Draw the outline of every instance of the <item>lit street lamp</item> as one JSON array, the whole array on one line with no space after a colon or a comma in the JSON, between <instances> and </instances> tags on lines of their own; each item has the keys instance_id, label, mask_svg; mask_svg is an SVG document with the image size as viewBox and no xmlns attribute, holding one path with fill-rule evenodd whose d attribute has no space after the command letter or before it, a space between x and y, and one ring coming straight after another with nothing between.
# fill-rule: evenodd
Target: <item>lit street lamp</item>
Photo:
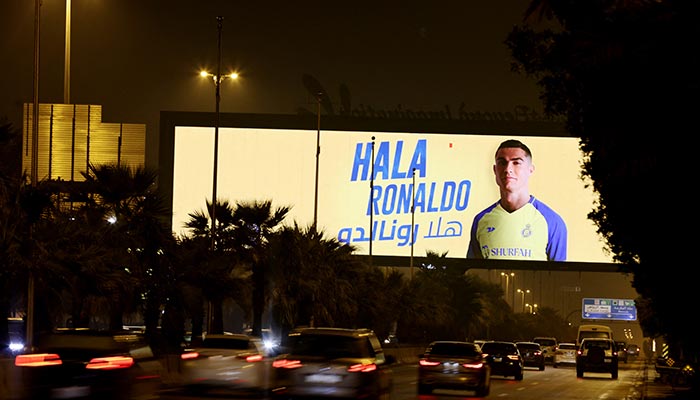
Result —
<instances>
[{"instance_id":1,"label":"lit street lamp","mask_svg":"<svg viewBox=\"0 0 700 400\"><path fill-rule=\"evenodd\" d=\"M525 294L532 292L528 289L523 290L521 289L517 289L517 292L521 294L522 313L526 312L525 311Z\"/></svg>"},{"instance_id":2,"label":"lit street lamp","mask_svg":"<svg viewBox=\"0 0 700 400\"><path fill-rule=\"evenodd\" d=\"M505 278L506 282L505 289L505 296L506 302L508 302L509 288L509 283L510 279L514 278L514 273L512 272L508 274L503 272L501 272L501 277ZM515 307L514 300L512 305L513 309Z\"/></svg>"},{"instance_id":3,"label":"lit street lamp","mask_svg":"<svg viewBox=\"0 0 700 400\"><path fill-rule=\"evenodd\" d=\"M531 314L536 314L536 312L538 305L536 304L529 304L527 303L523 306L528 307L530 315Z\"/></svg>"},{"instance_id":4,"label":"lit street lamp","mask_svg":"<svg viewBox=\"0 0 700 400\"><path fill-rule=\"evenodd\" d=\"M218 49L217 58L217 67L216 74L212 74L206 71L201 71L199 76L206 77L212 77L215 84L215 122L214 145L213 172L212 203L211 216L211 227L210 231L211 241L210 245L212 254L215 252L216 222L217 192L218 170L218 155L219 137L220 115L220 86L222 81L226 79L238 79L238 73L232 73L225 75L221 75L222 32L223 16L217 16ZM208 325L208 331L212 333L211 318L211 304L209 304Z\"/></svg>"}]
</instances>

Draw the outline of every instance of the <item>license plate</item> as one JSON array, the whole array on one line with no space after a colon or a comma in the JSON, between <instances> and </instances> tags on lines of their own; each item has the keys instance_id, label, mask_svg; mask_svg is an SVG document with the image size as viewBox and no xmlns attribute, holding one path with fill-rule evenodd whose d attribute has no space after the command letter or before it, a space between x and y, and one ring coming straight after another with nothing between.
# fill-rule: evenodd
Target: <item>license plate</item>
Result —
<instances>
[{"instance_id":1,"label":"license plate","mask_svg":"<svg viewBox=\"0 0 700 400\"><path fill-rule=\"evenodd\" d=\"M81 397L85 397L91 394L91 390L89 386L70 386L72 387L53 388L51 391L51 397L58 399L64 399Z\"/></svg>"},{"instance_id":2,"label":"license plate","mask_svg":"<svg viewBox=\"0 0 700 400\"><path fill-rule=\"evenodd\" d=\"M342 380L341 376L337 375L323 374L314 374L306 376L305 381L311 383L338 383Z\"/></svg>"}]
</instances>

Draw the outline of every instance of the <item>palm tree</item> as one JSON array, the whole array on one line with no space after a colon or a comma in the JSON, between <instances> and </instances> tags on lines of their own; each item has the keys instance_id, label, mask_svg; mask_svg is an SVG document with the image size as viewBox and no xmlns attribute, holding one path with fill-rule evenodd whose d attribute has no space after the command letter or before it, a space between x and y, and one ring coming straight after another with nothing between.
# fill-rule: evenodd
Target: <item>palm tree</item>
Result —
<instances>
[{"instance_id":1,"label":"palm tree","mask_svg":"<svg viewBox=\"0 0 700 400\"><path fill-rule=\"evenodd\" d=\"M252 334L258 336L262 335L262 319L265 306L266 280L269 268L269 264L265 256L267 246L270 238L286 217L291 208L287 206L278 207L273 210L271 200L266 201L242 202L238 203L232 217L235 227L231 238L240 255L240 262L249 266L252 270L253 291L252 298L253 315Z\"/></svg>"}]
</instances>

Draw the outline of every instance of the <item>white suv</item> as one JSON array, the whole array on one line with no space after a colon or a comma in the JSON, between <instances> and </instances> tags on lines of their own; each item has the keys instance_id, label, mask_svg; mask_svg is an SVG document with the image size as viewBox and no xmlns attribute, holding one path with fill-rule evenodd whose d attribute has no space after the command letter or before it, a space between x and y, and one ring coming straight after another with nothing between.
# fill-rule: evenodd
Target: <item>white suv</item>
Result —
<instances>
[{"instance_id":1,"label":"white suv","mask_svg":"<svg viewBox=\"0 0 700 400\"><path fill-rule=\"evenodd\" d=\"M554 356L558 343L557 339L554 337L536 337L531 341L540 344L541 349L544 356L545 362L554 362Z\"/></svg>"},{"instance_id":2,"label":"white suv","mask_svg":"<svg viewBox=\"0 0 700 400\"><path fill-rule=\"evenodd\" d=\"M578 349L576 359L576 370L578 378L582 378L585 372L610 373L613 379L618 379L618 362L617 347L615 341L611 339L597 338L586 338L581 341Z\"/></svg>"}]
</instances>

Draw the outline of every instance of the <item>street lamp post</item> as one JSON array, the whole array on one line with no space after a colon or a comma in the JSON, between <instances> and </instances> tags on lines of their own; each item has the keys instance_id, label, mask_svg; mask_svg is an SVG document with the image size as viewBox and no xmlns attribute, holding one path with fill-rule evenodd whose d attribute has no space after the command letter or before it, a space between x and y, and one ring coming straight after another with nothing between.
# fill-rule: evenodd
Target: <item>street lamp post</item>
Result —
<instances>
[{"instance_id":1,"label":"street lamp post","mask_svg":"<svg viewBox=\"0 0 700 400\"><path fill-rule=\"evenodd\" d=\"M509 292L509 283L510 279L514 277L515 274L512 272L508 274L503 272L501 272L501 277L505 278L506 282L505 289L505 296L506 302L508 302ZM514 303L513 301L512 307L515 307Z\"/></svg>"},{"instance_id":2,"label":"street lamp post","mask_svg":"<svg viewBox=\"0 0 700 400\"><path fill-rule=\"evenodd\" d=\"M217 43L218 47L217 54L217 67L215 75L202 70L199 76L206 77L212 77L215 84L215 121L214 142L213 161L212 194L210 239L211 239L210 250L214 255L216 239L216 222L217 194L218 172L218 157L219 137L220 115L220 99L221 101L220 88L221 83L225 78L237 79L238 75L234 73L222 76L221 72L222 38L223 16L217 16ZM211 308L211 304L209 304L208 327L208 331L212 333Z\"/></svg>"},{"instance_id":3,"label":"street lamp post","mask_svg":"<svg viewBox=\"0 0 700 400\"><path fill-rule=\"evenodd\" d=\"M537 304L530 304L526 303L525 306L526 307L528 307L530 315L531 314L536 314L536 310L538 306Z\"/></svg>"},{"instance_id":4,"label":"street lamp post","mask_svg":"<svg viewBox=\"0 0 700 400\"><path fill-rule=\"evenodd\" d=\"M316 148L316 154L315 177L315 188L314 207L313 226L316 231L317 228L317 218L318 202L319 180L319 161L321 148L320 147L320 137L321 115L321 99L322 93L318 92L317 95L317 125Z\"/></svg>"},{"instance_id":5,"label":"street lamp post","mask_svg":"<svg viewBox=\"0 0 700 400\"><path fill-rule=\"evenodd\" d=\"M517 292L521 294L522 313L526 312L525 311L525 295L526 293L530 293L530 290L528 289L522 290L524 289L517 289Z\"/></svg>"}]
</instances>

